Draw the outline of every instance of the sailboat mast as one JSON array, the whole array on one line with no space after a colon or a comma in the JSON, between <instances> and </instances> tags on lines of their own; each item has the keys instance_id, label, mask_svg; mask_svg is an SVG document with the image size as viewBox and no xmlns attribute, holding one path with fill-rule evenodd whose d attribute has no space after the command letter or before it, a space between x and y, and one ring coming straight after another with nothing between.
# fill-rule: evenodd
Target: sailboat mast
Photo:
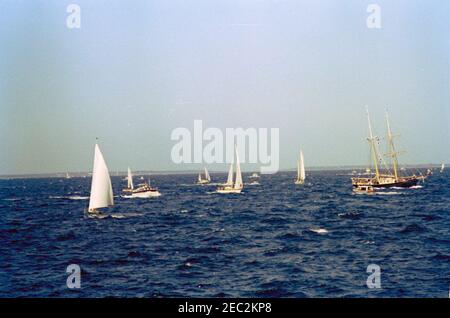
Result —
<instances>
[{"instance_id":1,"label":"sailboat mast","mask_svg":"<svg viewBox=\"0 0 450 318\"><path fill-rule=\"evenodd\" d=\"M368 139L371 145L371 151L375 169L377 182L378 180L379 182L379 176L378 159L378 155L375 143L375 139L373 135L371 123L370 116L368 108L366 108L367 115L369 128L369 137Z\"/></svg>"},{"instance_id":2,"label":"sailboat mast","mask_svg":"<svg viewBox=\"0 0 450 318\"><path fill-rule=\"evenodd\" d=\"M398 179L398 163L397 152L396 152L393 140L393 136L390 125L388 112L386 110L386 118L388 134L389 151L389 155L390 155L396 182Z\"/></svg>"}]
</instances>

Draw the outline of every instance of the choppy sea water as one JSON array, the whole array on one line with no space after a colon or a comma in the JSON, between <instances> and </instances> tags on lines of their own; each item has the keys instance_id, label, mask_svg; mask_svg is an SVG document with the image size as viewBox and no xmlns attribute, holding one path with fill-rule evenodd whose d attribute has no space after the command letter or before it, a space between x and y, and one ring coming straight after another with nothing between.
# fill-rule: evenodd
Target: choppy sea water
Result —
<instances>
[{"instance_id":1,"label":"choppy sea water","mask_svg":"<svg viewBox=\"0 0 450 318\"><path fill-rule=\"evenodd\" d=\"M215 186L195 186L196 175L175 175L153 176L152 181L161 191L162 197L147 199L120 198L120 189L125 185L121 177L112 177L116 205L108 211L122 218L91 219L83 215L88 203L90 178L0 180L0 297L100 297L109 296L132 297L435 297L448 297L450 284L450 173L435 174L418 187L411 189L391 189L380 194L370 195L352 194L349 177L345 171L309 172L306 186L294 186L294 173L281 173L261 177L259 186L246 186L243 193L238 195L214 195ZM81 289L69 289L66 285L68 264L79 264L81 271ZM381 269L381 289L367 289L368 264L378 264ZM225 181L225 175L213 175L213 181Z\"/></svg>"}]
</instances>

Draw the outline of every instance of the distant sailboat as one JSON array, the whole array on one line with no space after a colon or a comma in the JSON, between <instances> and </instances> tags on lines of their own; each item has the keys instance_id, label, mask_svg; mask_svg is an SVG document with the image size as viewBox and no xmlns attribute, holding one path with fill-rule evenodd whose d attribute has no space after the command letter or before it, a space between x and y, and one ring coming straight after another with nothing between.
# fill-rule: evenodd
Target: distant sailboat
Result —
<instances>
[{"instance_id":1,"label":"distant sailboat","mask_svg":"<svg viewBox=\"0 0 450 318\"><path fill-rule=\"evenodd\" d=\"M145 182L140 184L138 184L136 188L134 187L133 178L130 167L128 167L127 178L127 188L123 189L123 192L128 194L132 197L145 198L153 197L157 197L161 195L157 188L155 188L151 187L149 182Z\"/></svg>"},{"instance_id":2,"label":"distant sailboat","mask_svg":"<svg viewBox=\"0 0 450 318\"><path fill-rule=\"evenodd\" d=\"M304 158L303 153L301 150L300 153L299 159L297 163L297 178L295 182L295 184L299 185L303 185L305 182L306 174L305 176Z\"/></svg>"},{"instance_id":3,"label":"distant sailboat","mask_svg":"<svg viewBox=\"0 0 450 318\"><path fill-rule=\"evenodd\" d=\"M235 144L236 173L235 180L233 180L233 171L234 161L230 166L227 181L226 183L221 186L220 185L216 191L218 193L225 193L223 194L232 193L239 193L242 191L243 187L242 175L241 171L237 147Z\"/></svg>"},{"instance_id":4,"label":"distant sailboat","mask_svg":"<svg viewBox=\"0 0 450 318\"><path fill-rule=\"evenodd\" d=\"M71 177L67 171L66 173L66 177L64 178L69 179L71 178Z\"/></svg>"},{"instance_id":5,"label":"distant sailboat","mask_svg":"<svg viewBox=\"0 0 450 318\"><path fill-rule=\"evenodd\" d=\"M108 169L105 161L98 145L99 144L95 144L94 158L94 162L92 175L92 179L90 199L89 204L88 213L94 214L98 214L100 213L97 209L106 207L114 205L113 198L113 193L111 181Z\"/></svg>"},{"instance_id":6,"label":"distant sailboat","mask_svg":"<svg viewBox=\"0 0 450 318\"><path fill-rule=\"evenodd\" d=\"M442 163L440 171L440 173L443 173L445 168L445 164L443 163Z\"/></svg>"},{"instance_id":7,"label":"distant sailboat","mask_svg":"<svg viewBox=\"0 0 450 318\"><path fill-rule=\"evenodd\" d=\"M201 173L199 173L198 178L197 184L207 184L211 182L211 178L208 171L206 167L204 169L204 179Z\"/></svg>"}]
</instances>

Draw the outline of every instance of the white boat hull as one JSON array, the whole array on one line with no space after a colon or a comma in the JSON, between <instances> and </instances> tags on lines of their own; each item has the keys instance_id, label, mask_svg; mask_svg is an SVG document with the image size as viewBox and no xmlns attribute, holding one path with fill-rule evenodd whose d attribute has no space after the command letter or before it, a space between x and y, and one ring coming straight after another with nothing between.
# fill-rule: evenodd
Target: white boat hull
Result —
<instances>
[{"instance_id":1,"label":"white boat hull","mask_svg":"<svg viewBox=\"0 0 450 318\"><path fill-rule=\"evenodd\" d=\"M237 189L231 188L233 189L217 189L216 191L217 193L226 194L237 194L241 193L242 189Z\"/></svg>"},{"instance_id":2,"label":"white boat hull","mask_svg":"<svg viewBox=\"0 0 450 318\"><path fill-rule=\"evenodd\" d=\"M144 198L157 197L161 196L161 193L158 191L144 191L146 192L133 193L129 196L132 198Z\"/></svg>"}]
</instances>

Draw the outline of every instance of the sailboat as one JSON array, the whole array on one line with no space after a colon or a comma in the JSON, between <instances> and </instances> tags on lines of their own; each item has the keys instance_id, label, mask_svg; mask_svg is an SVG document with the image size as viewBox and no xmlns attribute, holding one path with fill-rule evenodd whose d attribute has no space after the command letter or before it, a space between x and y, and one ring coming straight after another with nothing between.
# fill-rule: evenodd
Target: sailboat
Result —
<instances>
[{"instance_id":1,"label":"sailboat","mask_svg":"<svg viewBox=\"0 0 450 318\"><path fill-rule=\"evenodd\" d=\"M441 165L440 173L443 173L445 168L445 164L443 162Z\"/></svg>"},{"instance_id":2,"label":"sailboat","mask_svg":"<svg viewBox=\"0 0 450 318\"><path fill-rule=\"evenodd\" d=\"M299 159L297 162L297 178L295 182L296 185L303 185L305 182L305 175L304 158L303 153L301 150L300 153Z\"/></svg>"},{"instance_id":3,"label":"sailboat","mask_svg":"<svg viewBox=\"0 0 450 318\"><path fill-rule=\"evenodd\" d=\"M197 184L207 184L211 182L211 178L206 167L204 169L204 178L203 178L201 173L199 173L198 178Z\"/></svg>"},{"instance_id":4,"label":"sailboat","mask_svg":"<svg viewBox=\"0 0 450 318\"><path fill-rule=\"evenodd\" d=\"M94 162L92 176L91 190L88 211L89 214L101 214L98 209L108 207L114 205L113 197L113 193L111 181L108 169L105 161L99 147L97 143L95 145L94 158Z\"/></svg>"},{"instance_id":5,"label":"sailboat","mask_svg":"<svg viewBox=\"0 0 450 318\"><path fill-rule=\"evenodd\" d=\"M71 178L71 177L67 171L66 173L66 177L64 178L69 179Z\"/></svg>"},{"instance_id":6,"label":"sailboat","mask_svg":"<svg viewBox=\"0 0 450 318\"><path fill-rule=\"evenodd\" d=\"M367 108L367 114L369 130L369 136L367 139L369 143L374 167L376 175L365 178L358 177L354 178L351 178L354 190L360 190L367 187L380 188L385 188L398 187L407 188L416 185L419 180L425 179L425 176L418 176L414 175L410 176L401 176L399 172L399 165L397 155L398 153L395 148L394 143L394 136L392 133L387 112L386 111L387 134L388 145L389 151L387 156L391 158L391 168L386 166L386 171L382 174L380 164L382 161L378 153L378 145L379 139L373 134L369 112Z\"/></svg>"},{"instance_id":7,"label":"sailboat","mask_svg":"<svg viewBox=\"0 0 450 318\"><path fill-rule=\"evenodd\" d=\"M142 198L157 197L161 195L157 188L155 188L151 187L149 182L144 182L140 184L139 184L135 187L133 182L133 178L130 167L128 167L127 178L127 188L123 189L123 192L129 195L133 198L137 197L138 198Z\"/></svg>"},{"instance_id":8,"label":"sailboat","mask_svg":"<svg viewBox=\"0 0 450 318\"><path fill-rule=\"evenodd\" d=\"M225 194L230 193L241 193L243 186L242 175L240 167L239 157L237 147L235 144L236 173L235 180L233 180L233 174L234 162L231 163L230 166L228 174L227 182L217 188L216 192Z\"/></svg>"}]
</instances>

